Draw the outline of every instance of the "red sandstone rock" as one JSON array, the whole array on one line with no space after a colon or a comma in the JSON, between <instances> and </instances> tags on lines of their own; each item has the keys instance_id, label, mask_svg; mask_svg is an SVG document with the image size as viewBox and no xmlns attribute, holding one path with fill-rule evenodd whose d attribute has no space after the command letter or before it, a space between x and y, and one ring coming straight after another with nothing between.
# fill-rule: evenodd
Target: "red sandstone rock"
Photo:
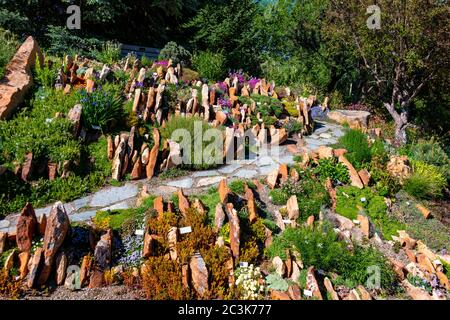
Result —
<instances>
[{"instance_id":1,"label":"red sandstone rock","mask_svg":"<svg viewBox=\"0 0 450 320\"><path fill-rule=\"evenodd\" d=\"M64 241L69 229L70 223L69 218L63 205L61 202L56 202L52 208L48 219L44 237L44 243L43 247L44 251L44 264L41 272L38 281L40 285L45 284L51 272L55 256L58 250Z\"/></svg>"},{"instance_id":2,"label":"red sandstone rock","mask_svg":"<svg viewBox=\"0 0 450 320\"><path fill-rule=\"evenodd\" d=\"M25 251L29 251L31 250L33 238L36 230L37 222L36 216L33 208L31 204L27 203L23 209L19 217L17 224L17 229L16 240L18 248L21 252Z\"/></svg>"}]
</instances>

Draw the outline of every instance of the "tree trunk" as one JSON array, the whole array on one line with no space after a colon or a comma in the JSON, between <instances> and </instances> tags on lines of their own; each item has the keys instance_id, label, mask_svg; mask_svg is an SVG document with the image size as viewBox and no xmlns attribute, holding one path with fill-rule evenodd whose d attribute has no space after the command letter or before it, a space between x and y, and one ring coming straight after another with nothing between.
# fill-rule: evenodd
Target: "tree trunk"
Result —
<instances>
[{"instance_id":1,"label":"tree trunk","mask_svg":"<svg viewBox=\"0 0 450 320\"><path fill-rule=\"evenodd\" d=\"M384 103L384 105L389 112L393 118L395 123L396 128L395 129L395 142L398 146L403 145L407 143L407 137L406 130L408 123L406 110L399 113L395 110L394 104Z\"/></svg>"},{"instance_id":2,"label":"tree trunk","mask_svg":"<svg viewBox=\"0 0 450 320\"><path fill-rule=\"evenodd\" d=\"M397 145L403 145L407 143L407 136L406 131L407 123L400 121L395 120L396 127L395 132L395 140Z\"/></svg>"}]
</instances>

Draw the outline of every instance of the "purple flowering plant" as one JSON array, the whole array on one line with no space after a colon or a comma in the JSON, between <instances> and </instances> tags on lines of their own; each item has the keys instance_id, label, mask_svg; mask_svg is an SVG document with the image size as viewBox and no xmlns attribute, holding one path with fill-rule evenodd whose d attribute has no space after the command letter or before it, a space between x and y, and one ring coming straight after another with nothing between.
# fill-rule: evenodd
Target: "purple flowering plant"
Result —
<instances>
[{"instance_id":1,"label":"purple flowering plant","mask_svg":"<svg viewBox=\"0 0 450 320\"><path fill-rule=\"evenodd\" d=\"M219 98L218 101L218 105L222 107L222 108L226 108L231 109L232 107L232 105L231 100L227 97L222 97L224 98Z\"/></svg>"},{"instance_id":2,"label":"purple flowering plant","mask_svg":"<svg viewBox=\"0 0 450 320\"><path fill-rule=\"evenodd\" d=\"M229 72L229 77L231 80L232 82L237 76L238 82L239 84L243 84L245 82L246 78L245 74L244 74L242 69L241 69L237 71L233 71Z\"/></svg>"},{"instance_id":3,"label":"purple flowering plant","mask_svg":"<svg viewBox=\"0 0 450 320\"><path fill-rule=\"evenodd\" d=\"M256 84L260 82L260 79L252 77L252 78L249 79L248 82L249 85L251 90L253 90L255 88Z\"/></svg>"},{"instance_id":4,"label":"purple flowering plant","mask_svg":"<svg viewBox=\"0 0 450 320\"><path fill-rule=\"evenodd\" d=\"M225 93L228 91L228 87L226 83L224 82L217 82L217 87L218 85L219 90Z\"/></svg>"},{"instance_id":5,"label":"purple flowering plant","mask_svg":"<svg viewBox=\"0 0 450 320\"><path fill-rule=\"evenodd\" d=\"M162 66L167 67L169 63L169 61L167 60L162 60L158 61L155 61L154 65L155 64L157 66Z\"/></svg>"}]
</instances>

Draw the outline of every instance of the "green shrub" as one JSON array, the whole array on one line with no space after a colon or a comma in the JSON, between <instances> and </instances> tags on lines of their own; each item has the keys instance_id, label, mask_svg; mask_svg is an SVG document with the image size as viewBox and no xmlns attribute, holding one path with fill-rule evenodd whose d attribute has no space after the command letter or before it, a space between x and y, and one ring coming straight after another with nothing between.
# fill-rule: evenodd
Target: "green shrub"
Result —
<instances>
[{"instance_id":1,"label":"green shrub","mask_svg":"<svg viewBox=\"0 0 450 320\"><path fill-rule=\"evenodd\" d=\"M448 181L450 178L450 159L446 151L442 147L440 143L433 137L429 140L425 140L421 139L416 143L411 145L408 154L410 158L417 161L421 161L434 166L439 169L439 170L446 178Z\"/></svg>"},{"instance_id":2,"label":"green shrub","mask_svg":"<svg viewBox=\"0 0 450 320\"><path fill-rule=\"evenodd\" d=\"M42 179L37 171L30 179L39 179L31 183L26 183L9 171L2 175L2 183L0 183L0 216L19 211L29 201L36 207L42 206L55 201L70 201L96 190L105 184L107 178L111 173L111 165L106 152L107 146L106 137L102 137L97 141L86 146L81 144L80 140L74 138L72 132L72 124L63 117L51 118L57 113L67 114L68 110L76 104L76 98L74 94L65 95L60 91L41 88L37 91L29 109L25 109L11 120L0 122L0 154L3 162L9 169L14 169L15 163L21 164L26 153L33 152L33 162L45 165L49 161L57 163L61 163L67 160L72 163L71 168L72 172L67 179L58 178L53 181Z\"/></svg>"},{"instance_id":3,"label":"green shrub","mask_svg":"<svg viewBox=\"0 0 450 320\"><path fill-rule=\"evenodd\" d=\"M113 86L108 86L92 91L92 93L88 93L84 90L78 91L78 98L82 106L82 120L84 128L88 130L99 128L103 132L107 132L112 122L119 120L123 116L122 99Z\"/></svg>"},{"instance_id":4,"label":"green shrub","mask_svg":"<svg viewBox=\"0 0 450 320\"><path fill-rule=\"evenodd\" d=\"M370 162L371 158L371 151L365 134L358 130L349 129L344 135L340 138L338 143L340 147L347 149L348 153L344 156L352 163L354 167L358 170L362 168L364 164Z\"/></svg>"},{"instance_id":5,"label":"green shrub","mask_svg":"<svg viewBox=\"0 0 450 320\"><path fill-rule=\"evenodd\" d=\"M0 79L3 78L6 65L7 65L15 53L17 49L19 44L15 36L11 32L3 30L4 29L0 28L0 41L1 45L0 52Z\"/></svg>"},{"instance_id":6,"label":"green shrub","mask_svg":"<svg viewBox=\"0 0 450 320\"><path fill-rule=\"evenodd\" d=\"M245 192L245 185L247 184L249 188L255 189L255 186L252 181L247 180L243 179L235 179L230 182L228 186L230 190L234 193L239 195L243 195Z\"/></svg>"},{"instance_id":7,"label":"green shrub","mask_svg":"<svg viewBox=\"0 0 450 320\"><path fill-rule=\"evenodd\" d=\"M195 70L199 73L200 77L208 79L210 81L215 81L220 79L224 76L226 72L225 63L225 56L221 53L215 53L208 51L203 51L195 54L192 59L192 63Z\"/></svg>"},{"instance_id":8,"label":"green shrub","mask_svg":"<svg viewBox=\"0 0 450 320\"><path fill-rule=\"evenodd\" d=\"M286 130L289 136L291 136L296 133L298 133L302 130L303 126L302 124L295 119L293 118L289 118L288 122L284 125L284 127Z\"/></svg>"},{"instance_id":9,"label":"green shrub","mask_svg":"<svg viewBox=\"0 0 450 320\"><path fill-rule=\"evenodd\" d=\"M217 205L220 201L219 193L218 192L217 188L213 187L209 189L207 193L198 196L198 197L202 202L207 209L208 211L208 221L209 225L214 223L215 214L215 210Z\"/></svg>"},{"instance_id":10,"label":"green shrub","mask_svg":"<svg viewBox=\"0 0 450 320\"><path fill-rule=\"evenodd\" d=\"M180 117L176 116L171 118L166 124L166 125L161 131L162 139L170 139L180 143L181 147L183 150L183 162L179 167L183 169L190 169L201 170L215 167L222 162L222 148L212 148L213 142L207 141L204 139L206 130L210 129L209 124L199 117ZM195 145L196 143L200 143L196 149Z\"/></svg>"},{"instance_id":11,"label":"green shrub","mask_svg":"<svg viewBox=\"0 0 450 320\"><path fill-rule=\"evenodd\" d=\"M40 61L37 57L36 61L34 73L34 79L37 84L42 86L50 90L53 86L60 66L59 64L53 64L52 67L49 67L49 60L45 61L45 62L43 66L41 66Z\"/></svg>"},{"instance_id":12,"label":"green shrub","mask_svg":"<svg viewBox=\"0 0 450 320\"><path fill-rule=\"evenodd\" d=\"M94 58L97 51L100 50L104 42L98 39L94 38L80 37L75 34L65 27L48 25L47 30L46 36L48 43L48 53L55 56L63 56L68 54L73 55L77 54L91 58Z\"/></svg>"},{"instance_id":13,"label":"green shrub","mask_svg":"<svg viewBox=\"0 0 450 320\"><path fill-rule=\"evenodd\" d=\"M330 177L333 181L339 181L346 185L349 181L349 175L348 170L341 162L337 162L336 158L328 158L324 159L320 159L318 162L318 165L313 172L318 175L323 180Z\"/></svg>"},{"instance_id":14,"label":"green shrub","mask_svg":"<svg viewBox=\"0 0 450 320\"><path fill-rule=\"evenodd\" d=\"M153 65L154 61L146 56L144 53L143 56L141 58L141 66L145 68L149 68Z\"/></svg>"},{"instance_id":15,"label":"green shrub","mask_svg":"<svg viewBox=\"0 0 450 320\"><path fill-rule=\"evenodd\" d=\"M425 163L420 161L412 161L413 173L411 177L407 181L404 188L409 194L417 198L421 199L425 199L438 198L442 196L442 192L447 184L446 178L442 174L437 167Z\"/></svg>"},{"instance_id":16,"label":"green shrub","mask_svg":"<svg viewBox=\"0 0 450 320\"><path fill-rule=\"evenodd\" d=\"M139 213L136 209L121 209L123 210L105 211L98 211L95 216L93 221L97 225L102 225L105 223L107 223L109 227L115 231L121 231L122 226L123 226L125 221L130 220L142 221L143 215Z\"/></svg>"},{"instance_id":17,"label":"green shrub","mask_svg":"<svg viewBox=\"0 0 450 320\"><path fill-rule=\"evenodd\" d=\"M403 224L387 215L387 206L383 197L378 195L368 188L362 189L362 190L352 186L345 187L340 187L336 188L337 194L336 213L353 220L356 219L358 214L365 213L370 218L376 229L380 231L386 239L390 240L392 235L397 235L397 230L400 230L404 228Z\"/></svg>"},{"instance_id":18,"label":"green shrub","mask_svg":"<svg viewBox=\"0 0 450 320\"><path fill-rule=\"evenodd\" d=\"M111 41L107 41L101 45L101 49L99 50L94 50L93 54L95 59L100 62L110 65L110 66L116 63L121 59L121 55L120 44L116 42Z\"/></svg>"},{"instance_id":19,"label":"green shrub","mask_svg":"<svg viewBox=\"0 0 450 320\"><path fill-rule=\"evenodd\" d=\"M313 215L317 218L322 207L328 205L330 200L329 195L324 186L320 181L315 178L311 170L299 171L300 179L298 182L294 182L293 180L289 179L280 186L280 196L283 196L286 201L282 204L286 204L287 200L293 195L296 195L300 213L299 221L305 221L309 216Z\"/></svg>"},{"instance_id":20,"label":"green shrub","mask_svg":"<svg viewBox=\"0 0 450 320\"><path fill-rule=\"evenodd\" d=\"M164 47L160 52L159 57L160 60L167 60L172 59L172 61L175 66L179 63L183 65L183 66L187 66L190 64L191 54L191 53L182 46L177 44L176 42L170 41Z\"/></svg>"},{"instance_id":21,"label":"green shrub","mask_svg":"<svg viewBox=\"0 0 450 320\"><path fill-rule=\"evenodd\" d=\"M60 91L44 89L39 89L30 103L31 110L25 109L19 114L10 120L0 122L0 136L2 148L2 155L6 162L11 164L14 162L23 163L25 156L28 152L32 152L35 160L41 159L56 162L67 160L75 160L79 158L79 142L73 138L71 130L72 126L71 122L64 118L60 117L55 117L56 113L65 113L76 104L76 98L72 95L65 95Z\"/></svg>"},{"instance_id":22,"label":"green shrub","mask_svg":"<svg viewBox=\"0 0 450 320\"><path fill-rule=\"evenodd\" d=\"M276 205L286 205L287 201L288 201L289 197L282 189L274 189L269 192L269 193L272 203Z\"/></svg>"},{"instance_id":23,"label":"green shrub","mask_svg":"<svg viewBox=\"0 0 450 320\"><path fill-rule=\"evenodd\" d=\"M380 195L385 197L389 197L394 195L400 190L400 186L398 183L398 181L389 174L382 162L381 164L375 156L371 162L369 167L369 171L371 175L371 179L375 182L375 188Z\"/></svg>"},{"instance_id":24,"label":"green shrub","mask_svg":"<svg viewBox=\"0 0 450 320\"><path fill-rule=\"evenodd\" d=\"M378 162L385 163L388 159L388 154L385 148L384 144L382 140L378 138L379 139L375 139L375 140L370 147L371 158L376 158Z\"/></svg>"},{"instance_id":25,"label":"green shrub","mask_svg":"<svg viewBox=\"0 0 450 320\"><path fill-rule=\"evenodd\" d=\"M293 117L297 118L299 115L299 111L298 113L297 107L295 102L286 101L282 101L283 104L285 109L290 116Z\"/></svg>"},{"instance_id":26,"label":"green shrub","mask_svg":"<svg viewBox=\"0 0 450 320\"><path fill-rule=\"evenodd\" d=\"M108 159L107 150L107 137L103 136L96 142L90 143L87 147L87 154L85 154L85 159L82 159L82 163L86 163L90 162L93 166L90 168L84 168L86 172L93 171L101 174L106 177L111 174L112 162Z\"/></svg>"},{"instance_id":27,"label":"green shrub","mask_svg":"<svg viewBox=\"0 0 450 320\"><path fill-rule=\"evenodd\" d=\"M274 238L271 246L266 250L266 254L271 258L278 256L285 260L286 258L286 249L291 249L295 248L297 252L301 253L301 258L306 268L312 266L326 272L334 272L346 279L361 284L365 284L370 275L367 271L368 268L375 265L380 267L381 283L381 287L387 289L392 285L395 279L393 271L388 265L383 255L374 249L356 246L353 253L348 250L345 242L339 241L336 235L332 229L326 225L312 229L304 226L297 228L288 228L280 235Z\"/></svg>"},{"instance_id":28,"label":"green shrub","mask_svg":"<svg viewBox=\"0 0 450 320\"><path fill-rule=\"evenodd\" d=\"M284 108L283 104L277 99L270 97L257 94L251 94L251 99L255 101L257 105L257 112L260 112L262 117L276 116L278 118L282 115Z\"/></svg>"}]
</instances>

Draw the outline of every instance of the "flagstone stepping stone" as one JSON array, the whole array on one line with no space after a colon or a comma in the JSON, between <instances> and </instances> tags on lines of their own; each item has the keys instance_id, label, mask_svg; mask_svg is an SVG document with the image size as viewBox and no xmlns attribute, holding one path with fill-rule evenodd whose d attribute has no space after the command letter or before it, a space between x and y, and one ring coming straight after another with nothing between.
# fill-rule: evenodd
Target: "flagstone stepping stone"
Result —
<instances>
[{"instance_id":1,"label":"flagstone stepping stone","mask_svg":"<svg viewBox=\"0 0 450 320\"><path fill-rule=\"evenodd\" d=\"M178 189L177 187L169 186L160 186L155 190L155 194L157 195L161 195L172 194L178 191Z\"/></svg>"},{"instance_id":2,"label":"flagstone stepping stone","mask_svg":"<svg viewBox=\"0 0 450 320\"><path fill-rule=\"evenodd\" d=\"M230 174L240 168L241 168L241 164L240 164L234 163L236 164L230 164L225 166L218 170L221 174Z\"/></svg>"},{"instance_id":3,"label":"flagstone stepping stone","mask_svg":"<svg viewBox=\"0 0 450 320\"><path fill-rule=\"evenodd\" d=\"M193 179L191 178L187 178L179 180L170 182L165 185L179 188L191 188L193 185Z\"/></svg>"},{"instance_id":4,"label":"flagstone stepping stone","mask_svg":"<svg viewBox=\"0 0 450 320\"><path fill-rule=\"evenodd\" d=\"M132 207L128 201L123 201L121 202L120 202L111 206L104 208L101 209L101 211L114 210L128 209Z\"/></svg>"},{"instance_id":5,"label":"flagstone stepping stone","mask_svg":"<svg viewBox=\"0 0 450 320\"><path fill-rule=\"evenodd\" d=\"M342 130L338 128L337 128L333 130L332 129L333 136L338 138L343 136L344 134L343 130Z\"/></svg>"},{"instance_id":6,"label":"flagstone stepping stone","mask_svg":"<svg viewBox=\"0 0 450 320\"><path fill-rule=\"evenodd\" d=\"M1 222L0 220L0 229L8 228L10 225L10 221L6 220L2 220Z\"/></svg>"},{"instance_id":7,"label":"flagstone stepping stone","mask_svg":"<svg viewBox=\"0 0 450 320\"><path fill-rule=\"evenodd\" d=\"M95 210L89 210L91 211L87 211L70 215L69 218L71 222L79 222L88 221L96 215L97 211Z\"/></svg>"},{"instance_id":8,"label":"flagstone stepping stone","mask_svg":"<svg viewBox=\"0 0 450 320\"><path fill-rule=\"evenodd\" d=\"M328 139L332 138L332 135L328 133L322 133L318 136L320 136L320 138Z\"/></svg>"},{"instance_id":9,"label":"flagstone stepping stone","mask_svg":"<svg viewBox=\"0 0 450 320\"><path fill-rule=\"evenodd\" d=\"M201 171L193 173L192 176L193 178L204 177L218 176L219 174L219 172L215 170L210 170L206 171Z\"/></svg>"},{"instance_id":10,"label":"flagstone stepping stone","mask_svg":"<svg viewBox=\"0 0 450 320\"><path fill-rule=\"evenodd\" d=\"M294 158L292 154L288 154L286 155L285 155L281 157L277 160L279 162L277 163L284 164L293 164L295 163Z\"/></svg>"},{"instance_id":11,"label":"flagstone stepping stone","mask_svg":"<svg viewBox=\"0 0 450 320\"><path fill-rule=\"evenodd\" d=\"M314 134L319 135L328 131L330 128L326 126L323 126L319 128L314 131Z\"/></svg>"},{"instance_id":12,"label":"flagstone stepping stone","mask_svg":"<svg viewBox=\"0 0 450 320\"><path fill-rule=\"evenodd\" d=\"M275 164L274 160L271 157L267 156L262 156L256 161L256 165L261 167L263 166L267 166Z\"/></svg>"},{"instance_id":13,"label":"flagstone stepping stone","mask_svg":"<svg viewBox=\"0 0 450 320\"><path fill-rule=\"evenodd\" d=\"M196 186L198 187L209 186L207 185L217 184L226 177L222 176L212 176L214 177L209 177L203 178L198 181Z\"/></svg>"},{"instance_id":14,"label":"flagstone stepping stone","mask_svg":"<svg viewBox=\"0 0 450 320\"><path fill-rule=\"evenodd\" d=\"M278 168L279 166L279 164L275 163L273 165L261 167L259 169L260 174L262 175L266 175L272 172Z\"/></svg>"},{"instance_id":15,"label":"flagstone stepping stone","mask_svg":"<svg viewBox=\"0 0 450 320\"><path fill-rule=\"evenodd\" d=\"M337 139L329 138L331 139L323 139L322 142L323 143L327 145L334 144L336 144L338 142Z\"/></svg>"},{"instance_id":16,"label":"flagstone stepping stone","mask_svg":"<svg viewBox=\"0 0 450 320\"><path fill-rule=\"evenodd\" d=\"M118 187L109 187L97 192L93 195L91 200L89 204L90 207L105 207L124 200L137 196L138 192L139 192L137 184L125 184L124 186Z\"/></svg>"},{"instance_id":17,"label":"flagstone stepping stone","mask_svg":"<svg viewBox=\"0 0 450 320\"><path fill-rule=\"evenodd\" d=\"M257 172L259 171L247 169L242 169L233 175L235 176L235 177L247 179L252 178L259 173Z\"/></svg>"},{"instance_id":18,"label":"flagstone stepping stone","mask_svg":"<svg viewBox=\"0 0 450 320\"><path fill-rule=\"evenodd\" d=\"M76 211L80 209L88 206L90 201L91 197L85 197L78 199L68 203L67 205L71 206L73 209L74 210ZM67 211L67 208L66 209Z\"/></svg>"}]
</instances>

